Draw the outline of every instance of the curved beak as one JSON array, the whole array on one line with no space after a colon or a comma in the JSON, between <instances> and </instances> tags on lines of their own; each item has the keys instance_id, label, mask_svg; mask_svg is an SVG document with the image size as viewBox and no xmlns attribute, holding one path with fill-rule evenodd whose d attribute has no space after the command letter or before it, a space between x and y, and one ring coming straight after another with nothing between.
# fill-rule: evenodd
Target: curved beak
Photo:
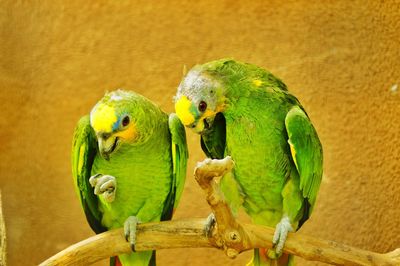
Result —
<instances>
[{"instance_id":1,"label":"curved beak","mask_svg":"<svg viewBox=\"0 0 400 266\"><path fill-rule=\"evenodd\" d=\"M101 134L101 135L98 139L98 143L100 155L106 160L108 161L110 158L110 154L117 148L118 144L118 139L120 138L111 135L109 134Z\"/></svg>"},{"instance_id":2,"label":"curved beak","mask_svg":"<svg viewBox=\"0 0 400 266\"><path fill-rule=\"evenodd\" d=\"M205 119L201 119L188 125L186 125L187 127L191 129L196 133L201 134L206 128L206 123Z\"/></svg>"}]
</instances>

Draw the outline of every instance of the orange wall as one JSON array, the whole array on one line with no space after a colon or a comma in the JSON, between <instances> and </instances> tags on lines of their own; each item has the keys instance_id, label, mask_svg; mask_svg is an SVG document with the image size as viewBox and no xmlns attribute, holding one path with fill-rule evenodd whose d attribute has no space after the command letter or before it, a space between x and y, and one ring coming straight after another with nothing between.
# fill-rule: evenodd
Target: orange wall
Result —
<instances>
[{"instance_id":1,"label":"orange wall","mask_svg":"<svg viewBox=\"0 0 400 266\"><path fill-rule=\"evenodd\" d=\"M120 87L134 90L153 100L168 112L173 111L172 97L182 75L182 67L225 57L231 57L263 66L282 78L307 109L319 133L325 152L325 174L314 215L301 230L314 236L338 241L374 251L385 252L400 246L398 219L400 199L400 93L393 89L400 83L400 5L390 1L299 1L199 1L191 4L177 1L159 1L155 4L148 1L49 1L41 2L4 0L0 5L0 179L8 237L8 259L10 265L36 264L58 251L92 234L86 222L73 188L70 167L70 152L73 129L79 117L87 113L105 91ZM185 192L176 217L205 217L210 212L202 193L193 180L192 171L195 162L203 158L198 143L198 137L188 131L191 155ZM220 250L186 250L160 251L159 265L194 265L242 265L249 259L250 253L241 255L235 260L228 260Z\"/></svg>"}]
</instances>

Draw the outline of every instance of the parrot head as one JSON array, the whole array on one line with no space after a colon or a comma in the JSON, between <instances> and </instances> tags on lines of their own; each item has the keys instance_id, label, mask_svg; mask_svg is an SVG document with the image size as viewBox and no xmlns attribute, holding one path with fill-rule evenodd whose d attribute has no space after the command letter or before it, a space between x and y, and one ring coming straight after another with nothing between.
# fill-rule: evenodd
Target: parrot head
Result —
<instances>
[{"instance_id":1,"label":"parrot head","mask_svg":"<svg viewBox=\"0 0 400 266\"><path fill-rule=\"evenodd\" d=\"M142 140L140 132L143 128L140 119L144 114L144 109L136 102L136 99L142 97L134 93L121 90L118 90L107 94L92 108L90 115L90 123L96 135L100 154L104 159L109 160L111 154L115 153L119 148L125 145L134 145Z\"/></svg>"},{"instance_id":2,"label":"parrot head","mask_svg":"<svg viewBox=\"0 0 400 266\"><path fill-rule=\"evenodd\" d=\"M199 134L204 134L212 127L215 117L219 112L223 112L225 107L225 90L222 81L212 76L207 72L201 70L200 65L190 70L184 78L178 88L177 94L174 98L175 104L175 111L180 120L186 127L190 128Z\"/></svg>"}]
</instances>

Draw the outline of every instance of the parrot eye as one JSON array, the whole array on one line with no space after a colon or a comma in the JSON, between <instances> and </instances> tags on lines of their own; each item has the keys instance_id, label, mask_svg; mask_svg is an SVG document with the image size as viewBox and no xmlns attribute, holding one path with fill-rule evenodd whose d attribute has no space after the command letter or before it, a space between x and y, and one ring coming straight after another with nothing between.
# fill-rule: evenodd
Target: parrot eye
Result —
<instances>
[{"instance_id":1,"label":"parrot eye","mask_svg":"<svg viewBox=\"0 0 400 266\"><path fill-rule=\"evenodd\" d=\"M129 125L130 121L130 120L129 116L125 116L122 121L122 126L125 127Z\"/></svg>"},{"instance_id":2,"label":"parrot eye","mask_svg":"<svg viewBox=\"0 0 400 266\"><path fill-rule=\"evenodd\" d=\"M203 101L201 101L198 106L198 108L200 112L204 112L207 108L207 103Z\"/></svg>"}]
</instances>

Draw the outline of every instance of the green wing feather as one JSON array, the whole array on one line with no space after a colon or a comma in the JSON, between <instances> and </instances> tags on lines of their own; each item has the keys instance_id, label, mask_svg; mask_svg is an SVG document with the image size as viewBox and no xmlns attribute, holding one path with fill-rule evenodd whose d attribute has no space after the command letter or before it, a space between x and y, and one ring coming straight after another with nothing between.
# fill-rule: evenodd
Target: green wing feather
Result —
<instances>
[{"instance_id":1,"label":"green wing feather","mask_svg":"<svg viewBox=\"0 0 400 266\"><path fill-rule=\"evenodd\" d=\"M289 139L288 142L291 147L292 157L300 176L300 189L303 193L303 197L306 198L311 206L309 214L312 212L322 178L323 166L323 160L322 147L316 132L307 115L299 106L294 106L288 113L285 120L285 124Z\"/></svg>"},{"instance_id":2,"label":"green wing feather","mask_svg":"<svg viewBox=\"0 0 400 266\"><path fill-rule=\"evenodd\" d=\"M84 116L79 121L74 133L72 152L72 169L75 187L88 222L91 227L96 233L100 233L106 231L106 228L101 223L102 215L98 208L98 199L93 190L89 182L89 179L91 175L91 170L95 155L97 154L97 141L93 130L90 125L89 116Z\"/></svg>"},{"instance_id":3,"label":"green wing feather","mask_svg":"<svg viewBox=\"0 0 400 266\"><path fill-rule=\"evenodd\" d=\"M201 136L201 145L202 149L207 156L208 157L214 159L223 159L225 150L226 142L226 123L224 115L222 113L218 113L215 118L212 127L208 133Z\"/></svg>"},{"instance_id":4,"label":"green wing feather","mask_svg":"<svg viewBox=\"0 0 400 266\"><path fill-rule=\"evenodd\" d=\"M172 218L173 210L177 208L179 201L183 191L186 175L187 164L188 156L188 152L186 140L186 136L185 129L176 115L173 113L169 115L169 128L171 135L171 147L172 153L173 173L173 177L172 186L169 194L166 201L163 212L162 216L162 220L169 220Z\"/></svg>"}]
</instances>

